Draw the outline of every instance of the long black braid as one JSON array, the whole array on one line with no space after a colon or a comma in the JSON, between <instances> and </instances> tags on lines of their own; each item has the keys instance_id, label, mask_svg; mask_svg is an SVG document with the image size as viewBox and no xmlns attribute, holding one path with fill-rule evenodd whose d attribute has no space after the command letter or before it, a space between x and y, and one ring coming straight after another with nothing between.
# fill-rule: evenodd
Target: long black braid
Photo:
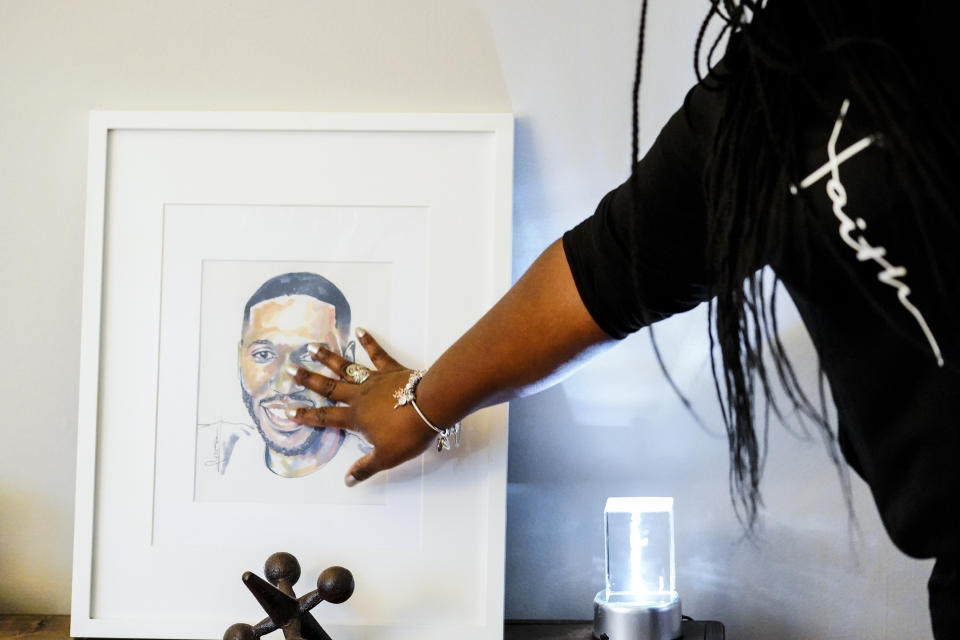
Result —
<instances>
[{"instance_id":1,"label":"long black braid","mask_svg":"<svg viewBox=\"0 0 960 640\"><path fill-rule=\"evenodd\" d=\"M959 102L954 93L944 96L937 75L950 69L945 52L923 42L925 24L948 19L940 2L920 0L905 15L868 0L771 0L782 12L776 20L767 18L768 0L711 0L695 44L694 68L704 87L724 90L722 112L706 167L707 259L716 297L708 303L708 330L714 382L729 442L731 497L738 517L750 533L757 519L769 416L787 417L774 398L774 386L783 390L794 414L816 426L838 471L848 508L851 500L849 478L829 422L822 369L814 403L800 384L779 337L776 314L777 277L758 270L779 260L772 247L783 246L791 197L791 186L799 179L802 109L836 113L835 93L817 84L817 77L832 72L869 120L877 124L892 152L896 174L914 211L928 212L913 219L939 295L956 295L949 286L959 275L935 263L945 230L955 239L960 226L955 210L956 192L946 168L960 157L960 142L950 121ZM648 0L643 0L634 88L634 119L631 164L638 163L639 129L637 110ZM709 26L719 19L721 26L706 55L707 74L701 72L702 55ZM715 66L712 61L722 42L726 42L723 65ZM757 432L757 393L763 402L762 428ZM874 301L875 308L889 320L890 314ZM691 404L669 379L686 406ZM654 353L669 378L658 349ZM720 351L720 363L715 362L714 347Z\"/></svg>"}]
</instances>

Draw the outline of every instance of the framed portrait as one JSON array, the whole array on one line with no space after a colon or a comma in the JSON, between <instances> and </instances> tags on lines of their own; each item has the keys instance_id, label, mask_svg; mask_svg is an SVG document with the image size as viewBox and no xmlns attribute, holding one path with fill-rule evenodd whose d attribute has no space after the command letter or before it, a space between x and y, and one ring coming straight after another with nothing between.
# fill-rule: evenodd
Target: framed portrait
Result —
<instances>
[{"instance_id":1,"label":"framed portrait","mask_svg":"<svg viewBox=\"0 0 960 640\"><path fill-rule=\"evenodd\" d=\"M291 363L324 371L305 350L316 341L371 367L355 331L366 329L399 361L413 368L428 366L509 287L513 120L509 114L388 114L95 112L91 114L85 242L77 481L71 633L74 637L219 638L233 622L255 623L266 616L239 577L246 570L262 575L264 559L278 550L295 554L303 570L296 594L312 591L320 571L335 564L352 570L357 588L343 604L320 603L312 613L335 640L485 639L502 637L506 458L506 406L480 411L464 422L461 447L439 454L435 450L348 490L342 477L369 445L347 431L302 427L285 418L287 408L320 406L329 401L297 386L284 369Z\"/></svg>"}]
</instances>

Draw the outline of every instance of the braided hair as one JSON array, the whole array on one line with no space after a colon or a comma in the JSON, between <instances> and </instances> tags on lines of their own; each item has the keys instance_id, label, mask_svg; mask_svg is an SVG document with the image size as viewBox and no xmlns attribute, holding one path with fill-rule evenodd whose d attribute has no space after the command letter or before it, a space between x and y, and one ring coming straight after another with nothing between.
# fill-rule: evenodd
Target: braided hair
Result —
<instances>
[{"instance_id":1,"label":"braided hair","mask_svg":"<svg viewBox=\"0 0 960 640\"><path fill-rule=\"evenodd\" d=\"M942 85L942 74L950 70L946 44L927 33L931 25L951 25L948 3L925 0L913 2L908 13L872 0L712 0L698 33L693 57L696 76L706 90L722 90L722 112L707 159L704 181L707 222L706 257L715 297L708 302L708 331L714 383L728 439L730 461L729 480L734 510L749 534L753 531L762 502L759 488L766 448L766 433L771 413L782 421L787 415L774 398L774 387L782 389L803 429L811 422L822 437L839 475L846 503L852 510L849 478L828 419L822 368L815 401L802 389L779 336L776 315L777 275L766 276L758 269L777 260L774 248L784 245L792 185L798 181L804 109L836 113L836 83L827 88L817 81L829 74L884 135L897 179L914 211L924 211L913 220L938 294L950 294L949 283L958 281L956 271L935 262L946 236L956 240L960 226L955 206L957 190L944 167L958 166L960 141L951 122L960 103L953 88ZM647 0L643 0L634 85L632 167L637 165L639 128L637 106L641 74ZM671 385L689 409L691 405L672 381L654 341L655 354ZM719 20L720 30L707 49L707 32ZM811 203L800 193L801 209L812 212ZM713 66L714 56L723 49L723 63Z\"/></svg>"}]
</instances>

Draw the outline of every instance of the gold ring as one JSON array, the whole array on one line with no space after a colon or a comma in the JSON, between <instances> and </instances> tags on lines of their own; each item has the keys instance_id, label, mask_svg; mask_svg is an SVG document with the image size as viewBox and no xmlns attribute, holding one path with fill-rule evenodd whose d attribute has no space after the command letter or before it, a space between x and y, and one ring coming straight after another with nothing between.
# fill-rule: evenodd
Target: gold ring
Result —
<instances>
[{"instance_id":1,"label":"gold ring","mask_svg":"<svg viewBox=\"0 0 960 640\"><path fill-rule=\"evenodd\" d=\"M361 384L370 376L371 370L364 366L356 363L350 363L345 370L346 377L350 379L355 384Z\"/></svg>"}]
</instances>

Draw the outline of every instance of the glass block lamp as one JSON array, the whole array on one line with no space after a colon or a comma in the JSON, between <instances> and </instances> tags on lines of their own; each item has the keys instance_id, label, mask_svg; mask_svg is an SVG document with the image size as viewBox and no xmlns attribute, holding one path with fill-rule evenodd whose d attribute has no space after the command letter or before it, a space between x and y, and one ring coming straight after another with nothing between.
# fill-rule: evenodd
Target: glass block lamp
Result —
<instances>
[{"instance_id":1,"label":"glass block lamp","mask_svg":"<svg viewBox=\"0 0 960 640\"><path fill-rule=\"evenodd\" d=\"M673 499L665 497L608 497L604 511L606 588L597 594L594 601L594 636L600 640L672 640L682 636L682 622L680 602L675 583L675 565Z\"/></svg>"}]
</instances>

